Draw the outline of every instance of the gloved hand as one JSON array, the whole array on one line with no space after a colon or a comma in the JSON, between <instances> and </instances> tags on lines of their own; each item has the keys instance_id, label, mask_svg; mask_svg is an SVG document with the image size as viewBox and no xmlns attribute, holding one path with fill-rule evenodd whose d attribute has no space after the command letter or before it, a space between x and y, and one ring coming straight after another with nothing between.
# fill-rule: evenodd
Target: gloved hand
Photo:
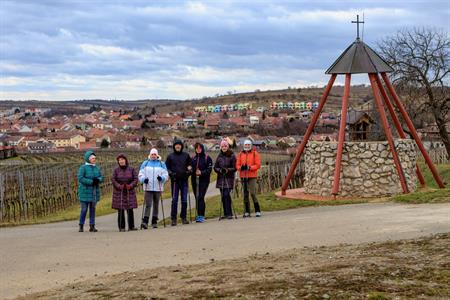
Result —
<instances>
[{"instance_id":1,"label":"gloved hand","mask_svg":"<svg viewBox=\"0 0 450 300\"><path fill-rule=\"evenodd\" d=\"M99 179L96 177L92 179L92 182L93 186L98 186L99 184Z\"/></svg>"},{"instance_id":2,"label":"gloved hand","mask_svg":"<svg viewBox=\"0 0 450 300\"><path fill-rule=\"evenodd\" d=\"M158 175L157 178L157 179L160 183L162 181L162 177Z\"/></svg>"},{"instance_id":3,"label":"gloved hand","mask_svg":"<svg viewBox=\"0 0 450 300\"><path fill-rule=\"evenodd\" d=\"M132 185L126 184L125 187L127 190L131 190L132 189Z\"/></svg>"},{"instance_id":4,"label":"gloved hand","mask_svg":"<svg viewBox=\"0 0 450 300\"><path fill-rule=\"evenodd\" d=\"M241 171L245 171L250 170L250 167L247 165L242 165L241 167Z\"/></svg>"},{"instance_id":5,"label":"gloved hand","mask_svg":"<svg viewBox=\"0 0 450 300\"><path fill-rule=\"evenodd\" d=\"M225 174L229 171L228 170L227 168L221 168L221 174Z\"/></svg>"},{"instance_id":6,"label":"gloved hand","mask_svg":"<svg viewBox=\"0 0 450 300\"><path fill-rule=\"evenodd\" d=\"M126 184L121 184L120 187L121 191L122 190L126 189Z\"/></svg>"},{"instance_id":7,"label":"gloved hand","mask_svg":"<svg viewBox=\"0 0 450 300\"><path fill-rule=\"evenodd\" d=\"M145 184L148 184L149 183L149 179L147 178L145 178L144 181Z\"/></svg>"}]
</instances>

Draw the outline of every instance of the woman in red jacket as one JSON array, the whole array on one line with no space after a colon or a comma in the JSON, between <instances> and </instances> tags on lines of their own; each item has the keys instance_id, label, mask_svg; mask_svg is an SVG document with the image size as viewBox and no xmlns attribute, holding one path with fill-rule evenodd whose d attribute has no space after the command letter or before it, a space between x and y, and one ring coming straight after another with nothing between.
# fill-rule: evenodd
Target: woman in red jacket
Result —
<instances>
[{"instance_id":1,"label":"woman in red jacket","mask_svg":"<svg viewBox=\"0 0 450 300\"><path fill-rule=\"evenodd\" d=\"M256 150L255 148L252 148L252 142L249 140L245 140L243 150L238 154L236 165L236 169L239 170L241 181L243 183L244 197L244 217L250 217L250 210L249 193L251 196L254 204L255 212L256 217L260 217L261 213L260 206L256 196L256 184L258 175L258 171L261 166L260 154Z\"/></svg>"}]
</instances>

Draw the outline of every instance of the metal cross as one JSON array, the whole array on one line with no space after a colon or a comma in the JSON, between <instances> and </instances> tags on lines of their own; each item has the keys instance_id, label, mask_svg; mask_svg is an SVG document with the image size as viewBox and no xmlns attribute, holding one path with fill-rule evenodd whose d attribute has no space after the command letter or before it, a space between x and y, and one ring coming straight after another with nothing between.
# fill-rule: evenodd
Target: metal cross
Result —
<instances>
[{"instance_id":1,"label":"metal cross","mask_svg":"<svg viewBox=\"0 0 450 300\"><path fill-rule=\"evenodd\" d=\"M355 21L351 21L351 23L356 23L357 25L357 38L359 41L359 24L364 23L364 21L359 21L359 15L357 15L357 20Z\"/></svg>"}]
</instances>

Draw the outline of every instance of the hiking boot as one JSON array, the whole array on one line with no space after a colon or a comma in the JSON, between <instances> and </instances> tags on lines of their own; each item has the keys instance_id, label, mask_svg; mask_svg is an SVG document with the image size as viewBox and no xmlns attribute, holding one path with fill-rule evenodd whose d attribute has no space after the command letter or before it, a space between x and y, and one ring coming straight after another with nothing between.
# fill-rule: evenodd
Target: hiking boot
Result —
<instances>
[{"instance_id":1,"label":"hiking boot","mask_svg":"<svg viewBox=\"0 0 450 300\"><path fill-rule=\"evenodd\" d=\"M257 217L261 217L261 212L256 212L255 216Z\"/></svg>"},{"instance_id":2,"label":"hiking boot","mask_svg":"<svg viewBox=\"0 0 450 300\"><path fill-rule=\"evenodd\" d=\"M177 226L177 220L176 219L172 219L171 222L171 226Z\"/></svg>"},{"instance_id":3,"label":"hiking boot","mask_svg":"<svg viewBox=\"0 0 450 300\"><path fill-rule=\"evenodd\" d=\"M79 232L84 232L84 225L80 224L79 227Z\"/></svg>"},{"instance_id":4,"label":"hiking boot","mask_svg":"<svg viewBox=\"0 0 450 300\"><path fill-rule=\"evenodd\" d=\"M148 224L144 223L141 223L141 227L140 225L141 230L147 230L148 228Z\"/></svg>"},{"instance_id":5,"label":"hiking boot","mask_svg":"<svg viewBox=\"0 0 450 300\"><path fill-rule=\"evenodd\" d=\"M134 227L130 228L129 227L128 231L137 231L138 229Z\"/></svg>"},{"instance_id":6,"label":"hiking boot","mask_svg":"<svg viewBox=\"0 0 450 300\"><path fill-rule=\"evenodd\" d=\"M246 212L245 212L243 216L243 218L251 217L250 213Z\"/></svg>"},{"instance_id":7,"label":"hiking boot","mask_svg":"<svg viewBox=\"0 0 450 300\"><path fill-rule=\"evenodd\" d=\"M158 227L157 223L153 223L152 226L153 229L157 229Z\"/></svg>"},{"instance_id":8,"label":"hiking boot","mask_svg":"<svg viewBox=\"0 0 450 300\"><path fill-rule=\"evenodd\" d=\"M124 232L127 231L123 228L120 228L119 231L120 232Z\"/></svg>"},{"instance_id":9,"label":"hiking boot","mask_svg":"<svg viewBox=\"0 0 450 300\"><path fill-rule=\"evenodd\" d=\"M90 225L89 233L90 232L98 232L98 231L95 227L95 225Z\"/></svg>"},{"instance_id":10,"label":"hiking boot","mask_svg":"<svg viewBox=\"0 0 450 300\"><path fill-rule=\"evenodd\" d=\"M233 219L233 216L231 215L229 216L227 216L228 221L229 220Z\"/></svg>"},{"instance_id":11,"label":"hiking boot","mask_svg":"<svg viewBox=\"0 0 450 300\"><path fill-rule=\"evenodd\" d=\"M189 224L189 221L185 218L182 219L182 224L186 225Z\"/></svg>"}]
</instances>

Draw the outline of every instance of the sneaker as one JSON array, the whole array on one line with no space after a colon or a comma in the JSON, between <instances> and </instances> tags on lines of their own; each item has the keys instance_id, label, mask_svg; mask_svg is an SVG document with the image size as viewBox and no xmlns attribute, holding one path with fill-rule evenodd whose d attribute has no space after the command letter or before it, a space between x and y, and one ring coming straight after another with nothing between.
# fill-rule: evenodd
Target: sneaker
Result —
<instances>
[{"instance_id":1,"label":"sneaker","mask_svg":"<svg viewBox=\"0 0 450 300\"><path fill-rule=\"evenodd\" d=\"M137 228L133 227L134 228L129 228L129 231L137 231Z\"/></svg>"},{"instance_id":2,"label":"sneaker","mask_svg":"<svg viewBox=\"0 0 450 300\"><path fill-rule=\"evenodd\" d=\"M204 223L206 220L204 216L201 216L200 219L200 223Z\"/></svg>"},{"instance_id":3,"label":"sneaker","mask_svg":"<svg viewBox=\"0 0 450 300\"><path fill-rule=\"evenodd\" d=\"M119 231L120 232L124 232L127 231L123 228L120 228Z\"/></svg>"},{"instance_id":4,"label":"sneaker","mask_svg":"<svg viewBox=\"0 0 450 300\"><path fill-rule=\"evenodd\" d=\"M250 213L246 212L245 214L244 212L243 218L251 217Z\"/></svg>"},{"instance_id":5,"label":"sneaker","mask_svg":"<svg viewBox=\"0 0 450 300\"><path fill-rule=\"evenodd\" d=\"M140 227L141 229L146 230L148 229L148 224L144 223L142 223Z\"/></svg>"},{"instance_id":6,"label":"sneaker","mask_svg":"<svg viewBox=\"0 0 450 300\"><path fill-rule=\"evenodd\" d=\"M195 222L200 223L201 221L201 216L197 216L195 219Z\"/></svg>"},{"instance_id":7,"label":"sneaker","mask_svg":"<svg viewBox=\"0 0 450 300\"><path fill-rule=\"evenodd\" d=\"M171 222L171 226L177 226L177 220L176 219L172 219Z\"/></svg>"},{"instance_id":8,"label":"sneaker","mask_svg":"<svg viewBox=\"0 0 450 300\"><path fill-rule=\"evenodd\" d=\"M153 223L152 226L153 229L157 229L158 227L157 223Z\"/></svg>"},{"instance_id":9,"label":"sneaker","mask_svg":"<svg viewBox=\"0 0 450 300\"><path fill-rule=\"evenodd\" d=\"M79 232L84 232L84 225L80 224L79 227Z\"/></svg>"},{"instance_id":10,"label":"sneaker","mask_svg":"<svg viewBox=\"0 0 450 300\"><path fill-rule=\"evenodd\" d=\"M186 225L190 223L189 222L185 217L183 220L182 218L182 224Z\"/></svg>"},{"instance_id":11,"label":"sneaker","mask_svg":"<svg viewBox=\"0 0 450 300\"><path fill-rule=\"evenodd\" d=\"M256 212L255 216L257 217L261 217L261 212Z\"/></svg>"},{"instance_id":12,"label":"sneaker","mask_svg":"<svg viewBox=\"0 0 450 300\"><path fill-rule=\"evenodd\" d=\"M231 215L229 216L227 216L228 221L229 220L233 219L233 216Z\"/></svg>"}]
</instances>

